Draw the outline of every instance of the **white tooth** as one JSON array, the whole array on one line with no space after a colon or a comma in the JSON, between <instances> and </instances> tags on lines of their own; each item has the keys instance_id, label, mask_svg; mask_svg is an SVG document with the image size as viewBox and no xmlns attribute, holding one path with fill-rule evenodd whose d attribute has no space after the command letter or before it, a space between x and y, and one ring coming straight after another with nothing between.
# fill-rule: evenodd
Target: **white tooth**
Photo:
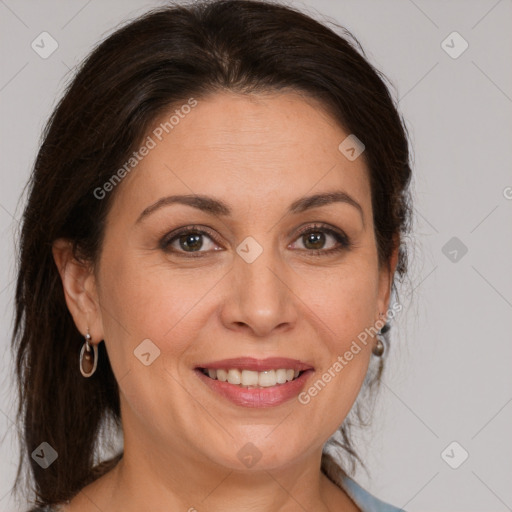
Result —
<instances>
[{"instance_id":1,"label":"white tooth","mask_svg":"<svg viewBox=\"0 0 512 512\"><path fill-rule=\"evenodd\" d=\"M295 371L294 376L294 378L297 378L299 375L300 371L296 370L298 371Z\"/></svg>"},{"instance_id":2,"label":"white tooth","mask_svg":"<svg viewBox=\"0 0 512 512\"><path fill-rule=\"evenodd\" d=\"M276 370L276 380L278 384L283 384L287 382L286 373L287 375L287 370L283 369L280 369Z\"/></svg>"},{"instance_id":3,"label":"white tooth","mask_svg":"<svg viewBox=\"0 0 512 512\"><path fill-rule=\"evenodd\" d=\"M276 377L275 370L270 370L268 371L260 372L258 378L258 382L259 386L264 387L268 387L275 386L276 384Z\"/></svg>"},{"instance_id":4,"label":"white tooth","mask_svg":"<svg viewBox=\"0 0 512 512\"><path fill-rule=\"evenodd\" d=\"M289 381L293 380L294 376L294 371L293 369L290 369L286 370L286 380Z\"/></svg>"},{"instance_id":5,"label":"white tooth","mask_svg":"<svg viewBox=\"0 0 512 512\"><path fill-rule=\"evenodd\" d=\"M258 384L258 372L256 371L244 370L241 373L241 384L245 386L257 386Z\"/></svg>"},{"instance_id":6,"label":"white tooth","mask_svg":"<svg viewBox=\"0 0 512 512\"><path fill-rule=\"evenodd\" d=\"M227 381L231 384L239 385L241 382L241 372L237 369L229 369L227 376Z\"/></svg>"},{"instance_id":7,"label":"white tooth","mask_svg":"<svg viewBox=\"0 0 512 512\"><path fill-rule=\"evenodd\" d=\"M217 380L224 382L227 380L227 371L223 369L217 369Z\"/></svg>"},{"instance_id":8,"label":"white tooth","mask_svg":"<svg viewBox=\"0 0 512 512\"><path fill-rule=\"evenodd\" d=\"M208 369L208 374L210 378L215 379L216 379L217 375L217 370L215 369Z\"/></svg>"}]
</instances>

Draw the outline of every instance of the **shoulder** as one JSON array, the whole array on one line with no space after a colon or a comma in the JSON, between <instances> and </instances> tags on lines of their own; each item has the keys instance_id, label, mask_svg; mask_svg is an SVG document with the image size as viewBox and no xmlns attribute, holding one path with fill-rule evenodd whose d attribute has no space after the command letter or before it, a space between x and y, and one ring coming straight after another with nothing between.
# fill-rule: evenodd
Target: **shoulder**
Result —
<instances>
[{"instance_id":1,"label":"shoulder","mask_svg":"<svg viewBox=\"0 0 512 512\"><path fill-rule=\"evenodd\" d=\"M342 487L349 496L356 504L360 508L361 512L406 512L405 510L384 502L372 495L358 484L352 479L344 475L341 480Z\"/></svg>"}]
</instances>

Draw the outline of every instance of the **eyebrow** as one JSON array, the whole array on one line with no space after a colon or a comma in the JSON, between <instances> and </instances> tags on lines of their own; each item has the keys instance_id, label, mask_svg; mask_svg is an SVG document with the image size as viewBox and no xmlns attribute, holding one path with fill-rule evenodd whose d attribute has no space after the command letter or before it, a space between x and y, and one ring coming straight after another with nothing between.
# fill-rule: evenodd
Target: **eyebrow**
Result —
<instances>
[{"instance_id":1,"label":"eyebrow","mask_svg":"<svg viewBox=\"0 0 512 512\"><path fill-rule=\"evenodd\" d=\"M190 206L215 216L220 217L230 216L233 213L231 209L224 201L207 196L201 195L172 195L160 199L151 205L144 209L137 219L136 224L157 210L163 207L173 204L181 204ZM307 210L335 203L341 203L348 204L356 208L359 212L362 218L364 226L364 213L360 204L349 195L342 191L334 191L309 196L298 199L291 204L288 210L287 214L296 214L301 213Z\"/></svg>"}]
</instances>

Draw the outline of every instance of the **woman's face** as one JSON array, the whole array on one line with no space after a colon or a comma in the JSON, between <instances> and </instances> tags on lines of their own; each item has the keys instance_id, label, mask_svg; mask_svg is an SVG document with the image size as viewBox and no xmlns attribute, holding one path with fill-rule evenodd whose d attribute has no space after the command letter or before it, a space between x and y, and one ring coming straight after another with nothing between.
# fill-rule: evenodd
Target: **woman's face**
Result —
<instances>
[{"instance_id":1,"label":"woman's face","mask_svg":"<svg viewBox=\"0 0 512 512\"><path fill-rule=\"evenodd\" d=\"M278 468L318 451L345 419L365 378L374 342L370 337L365 345L357 339L388 308L390 273L378 266L368 174L363 158L349 159L338 149L347 134L314 102L293 94L242 96L224 92L202 100L158 139L153 132L148 132L156 144L118 186L111 210L108 215L103 248L93 277L98 311L88 319L94 341L104 339L121 394L125 449L219 464L229 468ZM210 379L199 368L222 369L212 374L222 379L229 369L228 382ZM297 381L281 384L291 373L276 369L303 371ZM321 194L331 194L335 201L307 199ZM255 388L241 387L237 379L263 386ZM169 119L171 113L157 122L152 130ZM186 195L188 204L178 198Z\"/></svg>"}]
</instances>

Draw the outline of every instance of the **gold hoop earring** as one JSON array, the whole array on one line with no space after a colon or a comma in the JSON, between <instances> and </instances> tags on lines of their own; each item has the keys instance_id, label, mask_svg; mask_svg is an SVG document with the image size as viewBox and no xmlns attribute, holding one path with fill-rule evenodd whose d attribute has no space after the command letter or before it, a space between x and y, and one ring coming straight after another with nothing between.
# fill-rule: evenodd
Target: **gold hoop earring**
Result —
<instances>
[{"instance_id":1,"label":"gold hoop earring","mask_svg":"<svg viewBox=\"0 0 512 512\"><path fill-rule=\"evenodd\" d=\"M97 366L98 354L98 350L96 344L91 344L91 337L88 331L85 337L85 341L81 348L79 360L79 365L80 371L83 376L87 378L91 377L95 373Z\"/></svg>"}]
</instances>

